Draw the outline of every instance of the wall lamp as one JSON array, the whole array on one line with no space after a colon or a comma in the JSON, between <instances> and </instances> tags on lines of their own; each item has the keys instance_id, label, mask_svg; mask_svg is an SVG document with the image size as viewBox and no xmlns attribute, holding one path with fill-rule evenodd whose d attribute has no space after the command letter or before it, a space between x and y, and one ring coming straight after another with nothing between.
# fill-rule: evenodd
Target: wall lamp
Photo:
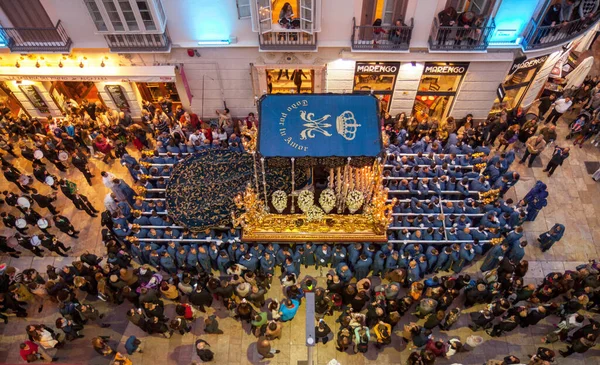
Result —
<instances>
[{"instance_id":1,"label":"wall lamp","mask_svg":"<svg viewBox=\"0 0 600 365\"><path fill-rule=\"evenodd\" d=\"M219 45L229 45L233 43L237 43L237 37L229 37L231 38L220 40L202 40L198 41L198 45L202 46Z\"/></svg>"}]
</instances>

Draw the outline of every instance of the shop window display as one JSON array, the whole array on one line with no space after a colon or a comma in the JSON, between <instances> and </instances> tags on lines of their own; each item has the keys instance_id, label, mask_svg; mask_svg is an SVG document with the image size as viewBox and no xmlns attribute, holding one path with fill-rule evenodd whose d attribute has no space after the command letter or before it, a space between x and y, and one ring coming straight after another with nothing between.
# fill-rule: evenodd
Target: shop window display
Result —
<instances>
[{"instance_id":1,"label":"shop window display","mask_svg":"<svg viewBox=\"0 0 600 365\"><path fill-rule=\"evenodd\" d=\"M448 117L458 89L467 70L469 64L431 63L425 65L424 73L421 78L415 102L413 109L413 113L425 110L430 117L438 120L442 120Z\"/></svg>"},{"instance_id":2,"label":"shop window display","mask_svg":"<svg viewBox=\"0 0 600 365\"><path fill-rule=\"evenodd\" d=\"M267 69L267 90L269 94L282 94L305 93L314 93L314 71L311 69Z\"/></svg>"}]
</instances>

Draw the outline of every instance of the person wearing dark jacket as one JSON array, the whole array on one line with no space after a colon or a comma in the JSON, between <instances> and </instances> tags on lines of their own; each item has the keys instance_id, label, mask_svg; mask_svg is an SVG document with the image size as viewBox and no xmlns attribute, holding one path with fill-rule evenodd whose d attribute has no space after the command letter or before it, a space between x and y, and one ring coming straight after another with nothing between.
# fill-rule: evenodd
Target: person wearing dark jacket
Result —
<instances>
[{"instance_id":1,"label":"person wearing dark jacket","mask_svg":"<svg viewBox=\"0 0 600 365\"><path fill-rule=\"evenodd\" d=\"M474 312L470 314L470 317L472 322L469 326L470 330L476 331L480 329L480 328L487 329L492 326L491 324L495 317L493 315L487 308L478 312Z\"/></svg>"},{"instance_id":2,"label":"person wearing dark jacket","mask_svg":"<svg viewBox=\"0 0 600 365\"><path fill-rule=\"evenodd\" d=\"M170 331L165 321L159 320L159 318L157 317L152 317L149 321L148 325L149 333L158 333L162 334L165 338L170 338L172 335L172 331Z\"/></svg>"},{"instance_id":3,"label":"person wearing dark jacket","mask_svg":"<svg viewBox=\"0 0 600 365\"><path fill-rule=\"evenodd\" d=\"M566 351L560 350L558 351L563 357L567 357L574 353L584 353L586 352L595 345L596 336L592 334L588 334L587 336L579 338L578 340L573 341L572 345L567 347Z\"/></svg>"},{"instance_id":4,"label":"person wearing dark jacket","mask_svg":"<svg viewBox=\"0 0 600 365\"><path fill-rule=\"evenodd\" d=\"M54 215L52 219L56 228L57 228L62 232L74 238L78 238L79 231L77 231L68 219L68 218L61 215Z\"/></svg>"},{"instance_id":5,"label":"person wearing dark jacket","mask_svg":"<svg viewBox=\"0 0 600 365\"><path fill-rule=\"evenodd\" d=\"M538 116L541 121L545 119L544 117L556 99L556 95L555 94L551 94L551 95L539 99L538 112Z\"/></svg>"},{"instance_id":6,"label":"person wearing dark jacket","mask_svg":"<svg viewBox=\"0 0 600 365\"><path fill-rule=\"evenodd\" d=\"M197 286L193 292L189 295L189 299L190 303L198 307L201 312L206 313L205 305L206 307L210 307L212 304L213 298L211 294L201 286Z\"/></svg>"},{"instance_id":7,"label":"person wearing dark jacket","mask_svg":"<svg viewBox=\"0 0 600 365\"><path fill-rule=\"evenodd\" d=\"M322 341L323 345L327 343L329 339L329 334L331 333L331 329L323 319L320 319L318 324L315 328L315 334L317 342Z\"/></svg>"},{"instance_id":8,"label":"person wearing dark jacket","mask_svg":"<svg viewBox=\"0 0 600 365\"><path fill-rule=\"evenodd\" d=\"M513 315L509 317L502 320L502 321L495 325L491 331L485 331L492 337L497 337L501 335L501 334L505 332L509 332L515 329L518 325L518 320L516 316Z\"/></svg>"},{"instance_id":9,"label":"person wearing dark jacket","mask_svg":"<svg viewBox=\"0 0 600 365\"><path fill-rule=\"evenodd\" d=\"M563 148L556 145L552 156L543 172L548 172L548 177L552 176L557 167L562 165L565 160L569 157L570 148L568 147Z\"/></svg>"},{"instance_id":10,"label":"person wearing dark jacket","mask_svg":"<svg viewBox=\"0 0 600 365\"><path fill-rule=\"evenodd\" d=\"M31 193L31 198L42 208L46 208L54 215L58 214L59 213L55 206L52 204L55 200L56 202L56 197L47 196L39 194L37 190L34 188L32 188Z\"/></svg>"},{"instance_id":11,"label":"person wearing dark jacket","mask_svg":"<svg viewBox=\"0 0 600 365\"><path fill-rule=\"evenodd\" d=\"M214 353L210 350L210 345L205 341L201 339L198 339L195 344L196 352L198 356L203 362L207 362L212 361L214 357Z\"/></svg>"}]
</instances>

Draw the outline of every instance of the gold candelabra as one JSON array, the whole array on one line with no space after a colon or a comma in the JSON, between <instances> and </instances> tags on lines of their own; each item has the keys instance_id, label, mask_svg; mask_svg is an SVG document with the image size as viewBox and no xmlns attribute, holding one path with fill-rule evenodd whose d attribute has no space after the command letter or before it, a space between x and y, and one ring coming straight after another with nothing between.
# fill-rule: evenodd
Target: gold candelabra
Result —
<instances>
[{"instance_id":1,"label":"gold candelabra","mask_svg":"<svg viewBox=\"0 0 600 365\"><path fill-rule=\"evenodd\" d=\"M265 210L265 203L259 197L259 193L254 191L254 190L249 183L244 192L234 197L234 203L238 209L242 209L244 211L238 216L236 216L235 212L232 212L232 222L234 227L241 226L245 232L253 232L259 224L261 224L264 218L268 214Z\"/></svg>"},{"instance_id":2,"label":"gold candelabra","mask_svg":"<svg viewBox=\"0 0 600 365\"><path fill-rule=\"evenodd\" d=\"M245 131L241 132L242 136L242 143L245 151L249 152L251 153L256 151L257 143L257 138L258 132L257 128L253 125L251 129L246 129ZM248 137L248 139L247 139L243 137Z\"/></svg>"}]
</instances>

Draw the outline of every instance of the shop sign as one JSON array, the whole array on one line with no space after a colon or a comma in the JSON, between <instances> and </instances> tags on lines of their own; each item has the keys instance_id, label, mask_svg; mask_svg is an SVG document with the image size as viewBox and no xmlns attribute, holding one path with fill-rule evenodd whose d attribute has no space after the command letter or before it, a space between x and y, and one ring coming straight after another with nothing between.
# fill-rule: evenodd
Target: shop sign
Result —
<instances>
[{"instance_id":1,"label":"shop sign","mask_svg":"<svg viewBox=\"0 0 600 365\"><path fill-rule=\"evenodd\" d=\"M18 85L19 88L36 109L43 113L48 113L49 109L47 105L39 93L34 85Z\"/></svg>"},{"instance_id":2,"label":"shop sign","mask_svg":"<svg viewBox=\"0 0 600 365\"><path fill-rule=\"evenodd\" d=\"M392 74L396 75L400 67L400 62L357 62L355 69L355 74L383 74L387 75Z\"/></svg>"},{"instance_id":3,"label":"shop sign","mask_svg":"<svg viewBox=\"0 0 600 365\"><path fill-rule=\"evenodd\" d=\"M426 63L423 74L430 75L464 75L468 68L469 63Z\"/></svg>"},{"instance_id":4,"label":"shop sign","mask_svg":"<svg viewBox=\"0 0 600 365\"><path fill-rule=\"evenodd\" d=\"M520 63L514 63L512 64L510 72L513 73L519 70L525 70L538 67L542 65L548 59L549 55L544 55L546 56L542 56L535 58L526 60Z\"/></svg>"},{"instance_id":5,"label":"shop sign","mask_svg":"<svg viewBox=\"0 0 600 365\"><path fill-rule=\"evenodd\" d=\"M124 111L129 111L130 108L124 92L120 85L105 85L105 89L119 110Z\"/></svg>"}]
</instances>

